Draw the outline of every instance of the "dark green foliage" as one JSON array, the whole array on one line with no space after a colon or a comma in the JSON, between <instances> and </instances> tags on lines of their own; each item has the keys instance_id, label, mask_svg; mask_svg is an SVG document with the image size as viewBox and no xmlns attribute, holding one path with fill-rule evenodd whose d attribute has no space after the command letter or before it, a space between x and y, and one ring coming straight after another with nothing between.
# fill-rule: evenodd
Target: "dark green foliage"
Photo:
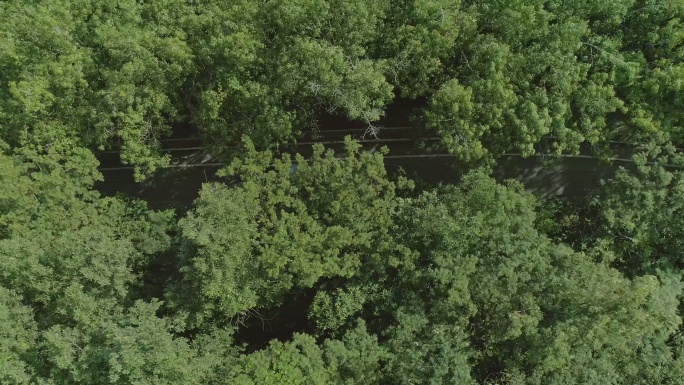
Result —
<instances>
[{"instance_id":1,"label":"dark green foliage","mask_svg":"<svg viewBox=\"0 0 684 385\"><path fill-rule=\"evenodd\" d=\"M159 304L133 303L134 288L140 284L139 275L156 253L168 247L169 240L165 232L167 214L149 212L144 205L111 198L100 198L91 190L93 181L100 177L93 170L93 157L86 150L77 149L40 153L27 151L12 157L0 154L1 179L8 182L2 184L2 237L0 241L0 286L13 288L33 311L23 310L16 299L3 290L3 306L7 306L2 327L16 342L5 345L10 352L23 358L33 381L39 378L64 383L155 383L164 378L180 383L192 382L193 370L186 368L192 354L186 341L174 338L169 321L155 317ZM10 356L8 373L19 381L22 375L15 356ZM17 327L24 327L25 332L17 334Z\"/></svg>"},{"instance_id":2,"label":"dark green foliage","mask_svg":"<svg viewBox=\"0 0 684 385\"><path fill-rule=\"evenodd\" d=\"M649 273L663 269L668 270L678 270L684 268L684 259L682 238L684 229L684 223L680 214L684 208L684 179L681 171L664 165L669 163L682 164L680 157L664 154L659 157L658 163L651 165L646 164L647 158L646 153L636 157L638 169L632 173L622 169L614 179L608 182L602 195L594 202L602 214L604 235L599 242L600 247L606 247L613 252L612 258L628 272L634 274Z\"/></svg>"},{"instance_id":3,"label":"dark green foliage","mask_svg":"<svg viewBox=\"0 0 684 385\"><path fill-rule=\"evenodd\" d=\"M617 270L594 263L588 256L552 242L535 229L535 202L515 185L504 187L479 174L468 175L458 189L448 188L425 194L406 208L402 216L407 224L400 238L420 252L419 268L405 274L404 289L389 306L400 326L390 334L392 340L411 330L416 334L428 326L431 333L441 333L438 346L453 355L454 362L474 362L473 375L481 381L495 379L525 383L625 383L638 380L640 373L668 366L672 360L667 343L681 322L676 310L681 288L678 277L667 274L626 279ZM446 378L447 370L428 366L430 371L413 375L419 378L443 378L444 383L463 381L464 375ZM409 359L426 363L436 352ZM415 338L428 345L429 335ZM439 218L441 226L434 226L434 218ZM406 379L410 376L403 372L397 377ZM458 365L447 366L454 371Z\"/></svg>"}]
</instances>

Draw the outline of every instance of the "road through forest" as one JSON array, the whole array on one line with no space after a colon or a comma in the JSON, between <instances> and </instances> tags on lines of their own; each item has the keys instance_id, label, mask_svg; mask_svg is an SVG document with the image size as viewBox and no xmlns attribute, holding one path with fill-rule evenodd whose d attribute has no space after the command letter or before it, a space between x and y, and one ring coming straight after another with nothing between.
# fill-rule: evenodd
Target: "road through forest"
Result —
<instances>
[{"instance_id":1,"label":"road through forest","mask_svg":"<svg viewBox=\"0 0 684 385\"><path fill-rule=\"evenodd\" d=\"M171 166L156 173L150 180L140 183L134 181L132 167L119 164L118 151L110 151L99 154L104 181L97 186L102 193L109 195L119 192L144 199L154 207L167 207L178 203L187 204L196 198L202 183L218 180L214 173L225 164L211 156L199 138L172 138L162 141L163 152L171 157ZM310 152L314 143L320 143L339 152L343 150L344 138L348 135L362 143L364 151L374 151L385 145L391 151L384 157L387 168L391 173L401 167L410 175L431 182L455 183L465 170L452 155L446 153L439 145L438 139L410 126L382 127L376 137L368 134L365 128L323 130L318 133L305 133L293 150L305 155ZM500 158L494 170L494 176L499 180L516 179L522 182L529 191L541 196L561 195L571 197L579 196L599 185L601 179L609 177L621 166L630 167L629 156L620 157L609 163L602 162L588 154L558 156L535 156L524 158L518 154L506 154Z\"/></svg>"}]
</instances>

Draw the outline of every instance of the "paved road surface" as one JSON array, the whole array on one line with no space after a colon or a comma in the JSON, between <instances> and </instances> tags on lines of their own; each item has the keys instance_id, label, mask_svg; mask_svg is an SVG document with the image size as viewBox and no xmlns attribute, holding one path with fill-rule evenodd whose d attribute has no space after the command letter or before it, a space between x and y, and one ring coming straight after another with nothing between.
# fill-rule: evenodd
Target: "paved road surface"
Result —
<instances>
[{"instance_id":1,"label":"paved road surface","mask_svg":"<svg viewBox=\"0 0 684 385\"><path fill-rule=\"evenodd\" d=\"M162 143L172 157L172 166L155 174L154 178L143 183L136 183L133 179L132 168L119 164L117 151L100 153L101 168L105 181L96 186L103 193L109 196L118 192L146 199L154 208L170 207L175 204L189 204L195 199L203 183L217 180L215 174L222 164L205 152L200 140L176 138ZM304 136L296 149L305 155L310 152L313 142L320 142L338 151L342 151L344 136L350 135L361 142L365 150L373 151L386 144L391 150L385 159L388 170L393 171L401 167L411 176L417 176L429 182L455 183L463 172L454 157L444 153L435 137L431 138L413 128L405 126L382 129L377 139L365 134L364 128L327 130L317 137L310 134ZM551 160L547 157L531 157L526 159L514 154L501 157L493 175L499 180L514 178L522 181L528 190L540 196L580 196L597 187L601 179L611 177L619 166L630 166L629 162L623 160L607 164L586 155L561 157ZM415 145L417 140L424 142L420 148Z\"/></svg>"}]
</instances>

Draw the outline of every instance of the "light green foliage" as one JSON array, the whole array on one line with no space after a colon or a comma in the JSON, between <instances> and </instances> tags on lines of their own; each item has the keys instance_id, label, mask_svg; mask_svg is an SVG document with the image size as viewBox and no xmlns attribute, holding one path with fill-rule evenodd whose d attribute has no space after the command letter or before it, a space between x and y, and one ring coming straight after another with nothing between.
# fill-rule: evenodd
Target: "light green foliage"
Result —
<instances>
[{"instance_id":1,"label":"light green foliage","mask_svg":"<svg viewBox=\"0 0 684 385\"><path fill-rule=\"evenodd\" d=\"M684 4L680 1L668 1L636 0L627 13L623 24L625 33L624 42L625 51L629 52L629 66L624 66L616 72L620 93L624 95L630 112L627 116L627 126L637 128L633 140L647 142L654 136L663 137L681 143L684 130L684 121L680 112L684 102L682 95L684 55ZM632 134L628 131L621 135Z\"/></svg>"},{"instance_id":2,"label":"light green foliage","mask_svg":"<svg viewBox=\"0 0 684 385\"><path fill-rule=\"evenodd\" d=\"M21 298L0 285L0 382L15 384L31 384L32 370L26 362L31 360L31 351L35 346L38 334L36 325L30 308L22 305Z\"/></svg>"},{"instance_id":3,"label":"light green foliage","mask_svg":"<svg viewBox=\"0 0 684 385\"><path fill-rule=\"evenodd\" d=\"M203 189L194 211L179 223L185 241L183 250L186 266L180 270L185 275L187 284L201 295L202 300L188 305L201 306L203 314L216 312L227 317L231 317L255 306L259 299L256 292L269 289L267 283L253 279L258 267L252 257L253 249L256 245L257 227L255 220L256 205L247 197L239 192L223 187L210 185ZM183 289L175 288L182 291L175 294L171 293L171 298L181 294ZM188 302L188 298L180 297L179 301ZM197 315L201 319L205 315Z\"/></svg>"},{"instance_id":4,"label":"light green foliage","mask_svg":"<svg viewBox=\"0 0 684 385\"><path fill-rule=\"evenodd\" d=\"M583 142L605 149L610 139L636 143L657 137L681 142L684 131L682 119L683 31L681 20L684 9L680 1L620 0L599 3L546 0L520 1L379 0L367 1L316 0L238 1L228 4L215 0L189 2L170 0L104 2L100 0L5 2L0 9L0 123L3 128L2 139L14 146L58 143L96 148L120 147L122 162L136 165L138 179L167 164L169 158L159 153L160 141L175 123L190 124L204 135L216 155L235 156L242 136L248 134L259 150L294 141L303 130L317 129L317 119L323 111L370 124L381 118L395 94L431 101L421 123L440 134L449 150L468 162L513 151L523 154L577 152Z\"/></svg>"},{"instance_id":5,"label":"light green foliage","mask_svg":"<svg viewBox=\"0 0 684 385\"><path fill-rule=\"evenodd\" d=\"M508 152L518 152L527 156L539 152L548 153L577 152L581 143L606 147L609 140L634 142L651 140L654 136L679 138L681 134L681 86L682 42L681 4L625 0L598 4L575 2L571 5L555 1L511 2L502 1L466 2L461 9L464 28L453 48L452 65L443 71L452 78L432 88L431 102L425 117L425 125L439 133L450 151L467 161Z\"/></svg>"},{"instance_id":6,"label":"light green foliage","mask_svg":"<svg viewBox=\"0 0 684 385\"><path fill-rule=\"evenodd\" d=\"M478 28L464 37L456 73L466 92L472 92L473 104L469 126L482 127L476 131L444 119L428 121L428 125L445 132L449 148L456 151L460 148L469 149L459 142L459 137L467 137L468 141L479 140L496 154L512 149L518 150L527 155L534 153L534 145L549 134L553 135L560 146L557 150L573 149L585 139L577 129L568 129L566 121L572 118L571 104L587 75L588 66L578 61L576 55L583 35L588 33L586 26L577 19L558 17L543 9L541 2L525 4L493 4L485 2L468 7L478 18ZM473 156L483 155L481 151L472 151ZM432 108L439 114L439 104ZM584 120L593 119L593 116L586 116Z\"/></svg>"},{"instance_id":7,"label":"light green foliage","mask_svg":"<svg viewBox=\"0 0 684 385\"><path fill-rule=\"evenodd\" d=\"M391 222L395 184L386 177L381 155L360 154L358 144L348 141L346 157L336 158L332 151L324 151L323 146L316 146L310 161L298 155L294 165L288 155L276 160L269 152L257 152L250 140L245 140L244 159L235 162L222 173L226 177L239 176L240 183L232 186L217 184L204 186L195 210L180 222L185 249L182 269L189 292L181 287L171 290L179 295L193 295L200 309L197 317L211 316L232 317L256 306L272 306L278 304L283 294L292 289L313 287L321 278L350 277L358 274L360 266L387 263L383 255L393 247L386 235Z\"/></svg>"},{"instance_id":8,"label":"light green foliage","mask_svg":"<svg viewBox=\"0 0 684 385\"><path fill-rule=\"evenodd\" d=\"M15 156L6 155L4 146L0 155L0 236L4 238L15 234L19 235L27 229L38 225L40 217L50 220L60 219L60 225L65 226L70 223L66 214L71 207L80 205L81 199L92 200L98 195L90 190L95 181L101 180L101 176L94 169L98 164L90 152L82 148L54 147L46 152L29 147L18 150Z\"/></svg>"},{"instance_id":9,"label":"light green foliage","mask_svg":"<svg viewBox=\"0 0 684 385\"><path fill-rule=\"evenodd\" d=\"M190 54L177 21L181 14L173 1L155 1L146 3L124 0L112 3L89 0L69 1L51 0L28 4L24 2L5 2L0 9L0 21L3 46L0 63L3 80L0 90L0 124L4 127L2 138L14 145L50 145L57 142L102 148L114 140L121 141L121 158L125 162L145 167L150 172L167 161L154 151L158 146L156 139L168 132L169 123L178 118L178 86L190 66Z\"/></svg>"},{"instance_id":10,"label":"light green foliage","mask_svg":"<svg viewBox=\"0 0 684 385\"><path fill-rule=\"evenodd\" d=\"M399 384L514 383L534 384L675 383L683 366L679 355L681 274L675 264L649 269L628 268L628 275L593 257L555 242L537 230L537 202L516 183L499 184L479 171L465 176L458 186L444 186L397 198L397 184L387 178L380 154L361 153L358 144L348 139L344 158L316 146L311 160L260 152L245 138L243 156L221 172L231 183L206 184L194 208L179 223L180 278L171 280L167 289L169 307L136 297L144 287L139 278L157 252L167 249L167 213L153 213L138 203L99 197L89 189L98 175L92 172L93 156L76 148L0 156L2 180L17 180L16 189L3 189L0 285L13 291L1 291L3 307L13 318L3 318L6 365L13 380L64 383L148 384L162 383L315 384L395 383ZM304 289L316 293L308 315L316 324L316 336L297 332L290 341L271 341L268 347L246 355L233 342L231 326L252 310L282 306L284 296ZM643 187L621 173L614 188L630 182L638 194L611 194L604 204L610 230L626 227L631 214L619 204L645 208L639 220L653 224L656 213L676 205L676 178L661 168L641 166L654 179ZM613 253L633 260L624 244L603 243ZM644 227L636 227L645 243L657 241ZM177 333L192 334L192 342Z\"/></svg>"},{"instance_id":11,"label":"light green foliage","mask_svg":"<svg viewBox=\"0 0 684 385\"><path fill-rule=\"evenodd\" d=\"M223 329L217 328L210 332L198 334L193 336L191 345L196 358L190 362L191 367L200 373L205 374L201 377L204 384L227 384L232 382L236 368L240 368L240 355L243 351L242 347L237 345L234 341L233 336L234 329Z\"/></svg>"},{"instance_id":12,"label":"light green foliage","mask_svg":"<svg viewBox=\"0 0 684 385\"><path fill-rule=\"evenodd\" d=\"M341 340L328 339L324 343L324 356L331 372L331 383L341 385L352 385L362 383L378 383L383 377L381 370L381 363L388 358L386 350L379 345L376 337L368 332L365 324L362 320L358 320L353 328L348 329Z\"/></svg>"},{"instance_id":13,"label":"light green foliage","mask_svg":"<svg viewBox=\"0 0 684 385\"><path fill-rule=\"evenodd\" d=\"M100 177L94 170L94 158L86 151L79 148L59 151L55 149L47 153L25 151L23 155L8 156L0 154L0 179L14 182L2 184L2 210L0 214L1 234L0 243L1 265L0 282L21 292L27 300L40 305L49 321L78 318L82 306L94 306L94 310L106 312L108 307L88 301L81 303L81 296L99 298L113 304L126 298L129 286L136 281L136 269L144 268L150 255L168 247L169 240L164 232L169 213L151 213L141 203L127 204L122 200L111 198L101 199L91 190L92 183Z\"/></svg>"},{"instance_id":14,"label":"light green foliage","mask_svg":"<svg viewBox=\"0 0 684 385\"><path fill-rule=\"evenodd\" d=\"M312 385L317 384L350 385L362 383L377 383L381 377L379 363L386 353L377 344L376 339L367 333L365 325L361 322L340 340L327 340L322 344L317 344L314 338L305 334L295 334L291 341L284 343L272 341L268 348L243 357L234 368L232 383L243 385L251 385L271 383L294 385Z\"/></svg>"},{"instance_id":15,"label":"light green foliage","mask_svg":"<svg viewBox=\"0 0 684 385\"><path fill-rule=\"evenodd\" d=\"M602 384L680 384L684 375L682 296L684 183L682 154L674 147L684 141L684 37L682 0L633 0L588 1L521 0L273 0L269 1L167 0L21 0L0 2L0 382L11 384L299 384L303 385L414 384ZM388 177L381 152L367 153L348 137L341 155L316 144L308 157L271 152L316 128L325 112L369 125L381 118L395 94L427 106L417 123L438 134L447 149L468 164L490 163L505 152L522 154L578 152L581 145L607 155L618 140L638 147L634 168L620 170L585 206L568 201L542 206L517 182L498 183L480 170L466 175L456 185L414 187L411 181ZM134 165L138 180L168 163L159 142L177 124L200 132L212 157L230 164L217 174L223 181L204 185L196 202L176 218L172 211L152 211L143 201L122 197L102 197L93 187L102 180L93 151L119 148L122 162ZM262 317L262 330L251 328L250 316Z\"/></svg>"},{"instance_id":16,"label":"light green foliage","mask_svg":"<svg viewBox=\"0 0 684 385\"><path fill-rule=\"evenodd\" d=\"M2 4L0 16L3 49L1 54L0 122L6 129L1 137L14 146L28 144L46 145L58 141L103 149L114 143L120 143L122 162L137 165L136 176L141 177L168 163L168 158L160 156L158 139L168 134L173 123L192 121L220 149L237 145L242 134L248 134L259 147L269 147L293 138L305 124L313 124L321 109L329 109L349 118L371 122L382 117L384 107L392 98L392 88L384 76L384 63L370 58L367 50L377 36L384 8L383 1L362 3L314 0L268 2L239 1L229 5L211 0L190 3L174 0L157 0L143 3L127 0L112 2L47 0L29 4L22 2Z\"/></svg>"},{"instance_id":17,"label":"light green foliage","mask_svg":"<svg viewBox=\"0 0 684 385\"><path fill-rule=\"evenodd\" d=\"M617 272L593 266L585 258L567 258L560 268L569 271L552 282L558 286L546 300L545 309L557 309L552 316L553 323L540 328L538 335L533 338L533 347L524 361L519 357L512 358L520 368L531 363L539 366L528 378L529 383L585 383L589 384L614 383L649 383L647 377L667 367L674 358L667 344L668 340L676 331L681 321L676 312L677 295L681 294L681 285L677 282L672 283L667 279L659 280L653 276L639 277L630 282L619 276ZM591 270L587 272L578 271L581 269ZM582 286L575 282L586 282Z\"/></svg>"},{"instance_id":18,"label":"light green foliage","mask_svg":"<svg viewBox=\"0 0 684 385\"><path fill-rule=\"evenodd\" d=\"M402 307L396 310L393 321L394 325L387 329L384 334L388 340L385 345L388 351L387 366L387 377L393 384L419 384L423 383L438 384L476 384L471 375L471 368L470 361L473 357L472 351L469 347L468 336L461 326L438 321L431 321L429 316L416 309Z\"/></svg>"},{"instance_id":19,"label":"light green foliage","mask_svg":"<svg viewBox=\"0 0 684 385\"><path fill-rule=\"evenodd\" d=\"M367 294L363 288L351 286L346 289L337 289L331 292L321 290L317 292L310 310L310 316L316 323L317 328L324 331L329 330L334 331L340 328L353 316L361 311L365 302L367 301Z\"/></svg>"},{"instance_id":20,"label":"light green foliage","mask_svg":"<svg viewBox=\"0 0 684 385\"><path fill-rule=\"evenodd\" d=\"M428 125L440 133L444 145L461 158L468 160L474 160L484 157L487 151L479 140L488 129L487 126L472 121L475 108L472 89L466 88L461 85L454 79L442 85L438 91L433 94L430 103L430 107L425 113L425 119ZM452 127L459 127L455 132Z\"/></svg>"},{"instance_id":21,"label":"light green foliage","mask_svg":"<svg viewBox=\"0 0 684 385\"><path fill-rule=\"evenodd\" d=\"M386 14L382 29L376 41L377 56L388 61L387 79L405 96L414 98L434 93L443 79L453 57L453 51L462 31L473 28L474 21L471 15L461 12L461 1L439 0L388 0Z\"/></svg>"},{"instance_id":22,"label":"light green foliage","mask_svg":"<svg viewBox=\"0 0 684 385\"><path fill-rule=\"evenodd\" d=\"M272 341L267 349L253 353L243 359L240 366L241 370L237 373L232 383L243 385L254 385L268 383L290 385L319 385L330 384L330 377L323 358L321 349L316 343L313 337L303 334L296 334L290 342L284 343Z\"/></svg>"},{"instance_id":23,"label":"light green foliage","mask_svg":"<svg viewBox=\"0 0 684 385\"><path fill-rule=\"evenodd\" d=\"M174 384L203 384L202 358L198 357L185 339L173 337L174 326L166 319L159 318L155 314L159 307L159 303L149 303L137 302L127 309L115 310L95 325L77 323L75 327L63 325L55 325L44 332L41 345L46 361L39 363L45 366L46 376L58 383L89 383L149 385L161 383Z\"/></svg>"},{"instance_id":24,"label":"light green foliage","mask_svg":"<svg viewBox=\"0 0 684 385\"><path fill-rule=\"evenodd\" d=\"M242 1L225 8L221 2L209 1L198 8L199 14L192 21L191 29L193 37L190 43L205 69L195 81L202 86L195 120L203 132L222 149L227 145L239 143L241 135L249 135L258 148L271 147L283 141L291 141L302 128L315 126L315 118L323 108L351 119L372 122L383 116L383 107L392 99L392 88L383 75L384 63L370 59L365 51L375 37L383 8L382 1L358 2L311 0L262 2Z\"/></svg>"}]
</instances>

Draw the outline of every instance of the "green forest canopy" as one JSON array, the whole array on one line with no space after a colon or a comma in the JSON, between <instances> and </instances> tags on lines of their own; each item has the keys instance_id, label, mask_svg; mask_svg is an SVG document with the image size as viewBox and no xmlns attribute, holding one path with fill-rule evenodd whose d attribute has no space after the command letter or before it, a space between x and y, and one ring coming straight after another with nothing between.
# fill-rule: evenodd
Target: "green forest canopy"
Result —
<instances>
[{"instance_id":1,"label":"green forest canopy","mask_svg":"<svg viewBox=\"0 0 684 385\"><path fill-rule=\"evenodd\" d=\"M0 383L22 384L681 384L684 378L683 278L684 260L684 160L677 146L684 146L684 1L628 1L276 0L148 0L19 0L0 3ZM496 183L485 169L474 169L454 185L432 185L387 172L382 152L366 153L350 138L339 155L317 144L308 157L283 152L280 145L296 143L304 131L317 130L321 112L373 126L397 97L416 101L415 128L439 137L443 147L465 164L494 163L501 154L573 154L586 145L598 156L610 155L614 141L637 149L633 164L578 201L537 199L516 182ZM116 149L140 180L169 164L159 142L180 125L192 127L227 166L220 171L221 182L204 184L193 206L154 210L136 197L101 195L93 186L102 179L97 154Z\"/></svg>"}]
</instances>

